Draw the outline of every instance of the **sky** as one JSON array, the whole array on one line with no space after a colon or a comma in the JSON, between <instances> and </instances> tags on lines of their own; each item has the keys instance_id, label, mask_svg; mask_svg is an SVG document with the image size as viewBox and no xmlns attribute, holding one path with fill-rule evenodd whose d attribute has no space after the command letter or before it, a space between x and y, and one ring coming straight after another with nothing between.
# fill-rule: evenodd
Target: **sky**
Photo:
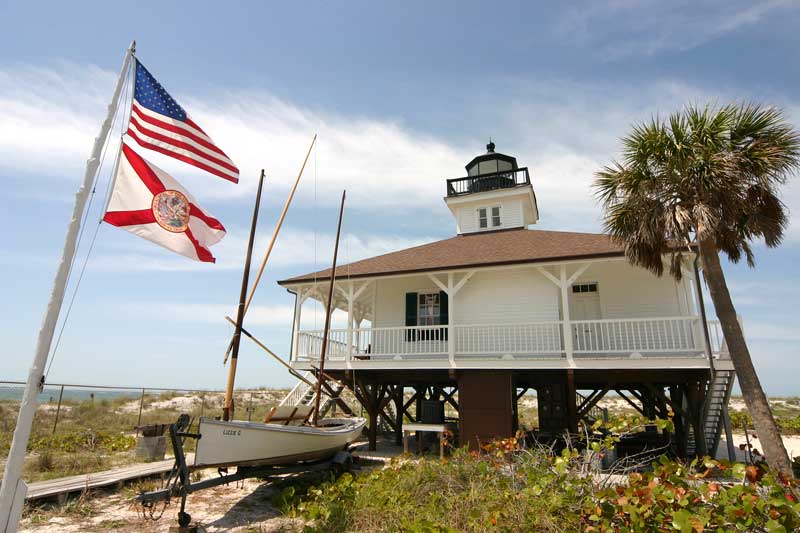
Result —
<instances>
[{"instance_id":1,"label":"sky","mask_svg":"<svg viewBox=\"0 0 800 533\"><path fill-rule=\"evenodd\" d=\"M113 145L103 163L75 265L85 270L48 375L48 382L222 389L226 372L221 360L233 329L223 319L236 308L258 174L263 167L267 176L255 253L260 258L314 133L320 135L245 325L276 352L288 354L294 299L275 281L329 265L341 189L348 191L340 260L346 262L452 236L456 226L442 200L446 178L462 177L466 162L483 151L489 138L531 170L541 216L537 229L600 232L602 213L591 192L592 175L619 155L620 140L636 123L678 110L687 103L762 102L778 106L800 127L799 4L785 1L631 1L546 2L235 2L222 8L218 2L138 2L134 4L2 2L0 9L0 127L0 223L6 230L0 246L0 286L5 302L0 313L0 381L26 378L85 161L102 122L127 45L135 38L138 58L241 168L238 186L150 152L143 155L177 178L228 228L228 236L213 249L216 265L194 263L99 221L114 154ZM800 188L794 178L782 191L792 222L781 248L757 247L757 268L724 263L728 280L758 372L769 395L800 395L793 369L800 341L800 319L795 311L800 285L792 265L800 263ZM240 355L237 386L290 386L295 380L247 341ZM321 324L321 310L305 318ZM120 138L120 123L116 123L112 144Z\"/></svg>"}]
</instances>

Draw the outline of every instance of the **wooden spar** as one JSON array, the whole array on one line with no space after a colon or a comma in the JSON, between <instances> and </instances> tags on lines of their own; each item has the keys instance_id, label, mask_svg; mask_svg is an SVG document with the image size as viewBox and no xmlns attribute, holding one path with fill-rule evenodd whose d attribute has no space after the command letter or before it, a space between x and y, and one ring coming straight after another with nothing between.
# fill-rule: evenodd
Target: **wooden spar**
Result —
<instances>
[{"instance_id":1,"label":"wooden spar","mask_svg":"<svg viewBox=\"0 0 800 533\"><path fill-rule=\"evenodd\" d=\"M299 172L292 188L287 198L282 211L280 215L270 242L266 250L254 282L244 306L244 313L246 314L248 310L269 258L295 193L316 140L317 136L315 133ZM233 340L231 340L227 349L224 359L223 364L226 363L233 346Z\"/></svg>"},{"instance_id":2,"label":"wooden spar","mask_svg":"<svg viewBox=\"0 0 800 533\"><path fill-rule=\"evenodd\" d=\"M242 325L244 317L244 307L248 284L250 267L261 197L261 195L265 173L262 168L259 182L253 214L244 269L234 334L231 361L226 389L225 402L223 410L223 420L228 421L232 419L234 410L233 401L233 393L236 369L241 336Z\"/></svg>"},{"instance_id":3,"label":"wooden spar","mask_svg":"<svg viewBox=\"0 0 800 533\"><path fill-rule=\"evenodd\" d=\"M319 370L317 378L317 388L312 422L315 427L318 422L319 409L322 384L324 377L324 365L328 341L332 308L338 250L346 192L347 191L343 191L340 208L333 258L330 276L330 283L328 293L328 298L321 351Z\"/></svg>"},{"instance_id":4,"label":"wooden spar","mask_svg":"<svg viewBox=\"0 0 800 533\"><path fill-rule=\"evenodd\" d=\"M290 373L310 386L313 386L313 383L309 381L287 363L283 359L273 352L243 327L241 327L241 332L250 339L258 346L275 359L281 364L287 368ZM236 322L226 315L226 320L235 326Z\"/></svg>"},{"instance_id":5,"label":"wooden spar","mask_svg":"<svg viewBox=\"0 0 800 533\"><path fill-rule=\"evenodd\" d=\"M302 381L311 386L315 385L308 380L276 354L249 332L246 328L242 327L242 333L253 341L258 346L264 350L269 355L274 358L280 363L287 368L290 373ZM323 376L329 381L335 382L341 384L339 380L323 372ZM226 316L226 320L235 326L235 321L231 318ZM317 368L312 365L312 368L317 369Z\"/></svg>"}]
</instances>

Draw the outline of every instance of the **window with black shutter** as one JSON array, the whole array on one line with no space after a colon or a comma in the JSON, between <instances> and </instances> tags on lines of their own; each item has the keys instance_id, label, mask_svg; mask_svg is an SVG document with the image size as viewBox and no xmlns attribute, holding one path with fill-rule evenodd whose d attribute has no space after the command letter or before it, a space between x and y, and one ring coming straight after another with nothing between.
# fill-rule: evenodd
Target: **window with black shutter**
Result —
<instances>
[{"instance_id":1,"label":"window with black shutter","mask_svg":"<svg viewBox=\"0 0 800 533\"><path fill-rule=\"evenodd\" d=\"M449 320L448 311L448 298L445 291L426 293L406 293L406 327L447 325ZM447 340L447 328L436 329L432 328L421 328L416 330L412 329L407 330L406 341L427 340Z\"/></svg>"}]
</instances>

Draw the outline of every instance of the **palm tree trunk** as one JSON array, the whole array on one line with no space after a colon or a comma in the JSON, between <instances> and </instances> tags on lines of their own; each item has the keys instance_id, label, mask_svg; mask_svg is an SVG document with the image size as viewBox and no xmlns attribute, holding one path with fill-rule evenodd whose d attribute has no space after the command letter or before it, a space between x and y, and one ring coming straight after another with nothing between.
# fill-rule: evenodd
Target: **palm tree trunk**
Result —
<instances>
[{"instance_id":1,"label":"palm tree trunk","mask_svg":"<svg viewBox=\"0 0 800 533\"><path fill-rule=\"evenodd\" d=\"M699 247L704 267L703 271L717 315L720 322L746 405L751 417L768 464L774 470L789 478L793 478L792 465L780 435L766 396L758 378L735 311L720 262L716 245L709 239L699 239Z\"/></svg>"}]
</instances>

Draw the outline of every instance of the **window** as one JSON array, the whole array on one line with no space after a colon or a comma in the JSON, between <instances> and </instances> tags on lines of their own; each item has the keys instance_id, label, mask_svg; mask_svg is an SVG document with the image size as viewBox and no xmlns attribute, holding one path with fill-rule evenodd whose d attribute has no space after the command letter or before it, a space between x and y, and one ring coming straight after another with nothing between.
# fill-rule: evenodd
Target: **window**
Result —
<instances>
[{"instance_id":1,"label":"window","mask_svg":"<svg viewBox=\"0 0 800 533\"><path fill-rule=\"evenodd\" d=\"M491 211L492 213L492 227L498 227L501 225L500 214L500 207L492 207Z\"/></svg>"},{"instance_id":2,"label":"window","mask_svg":"<svg viewBox=\"0 0 800 533\"><path fill-rule=\"evenodd\" d=\"M417 321L417 325L422 326L438 325L440 322L440 294L438 293L420 293L418 296Z\"/></svg>"},{"instance_id":3,"label":"window","mask_svg":"<svg viewBox=\"0 0 800 533\"><path fill-rule=\"evenodd\" d=\"M487 210L486 208L481 208L479 209L478 210L478 215L479 227L480 229L484 229L488 227Z\"/></svg>"},{"instance_id":4,"label":"window","mask_svg":"<svg viewBox=\"0 0 800 533\"><path fill-rule=\"evenodd\" d=\"M598 293L598 285L595 281L591 283L576 284L572 286L572 293Z\"/></svg>"},{"instance_id":5,"label":"window","mask_svg":"<svg viewBox=\"0 0 800 533\"><path fill-rule=\"evenodd\" d=\"M498 206L488 208L478 208L478 223L479 229L488 229L490 223L492 228L501 227L501 217L500 212L501 208Z\"/></svg>"}]
</instances>

